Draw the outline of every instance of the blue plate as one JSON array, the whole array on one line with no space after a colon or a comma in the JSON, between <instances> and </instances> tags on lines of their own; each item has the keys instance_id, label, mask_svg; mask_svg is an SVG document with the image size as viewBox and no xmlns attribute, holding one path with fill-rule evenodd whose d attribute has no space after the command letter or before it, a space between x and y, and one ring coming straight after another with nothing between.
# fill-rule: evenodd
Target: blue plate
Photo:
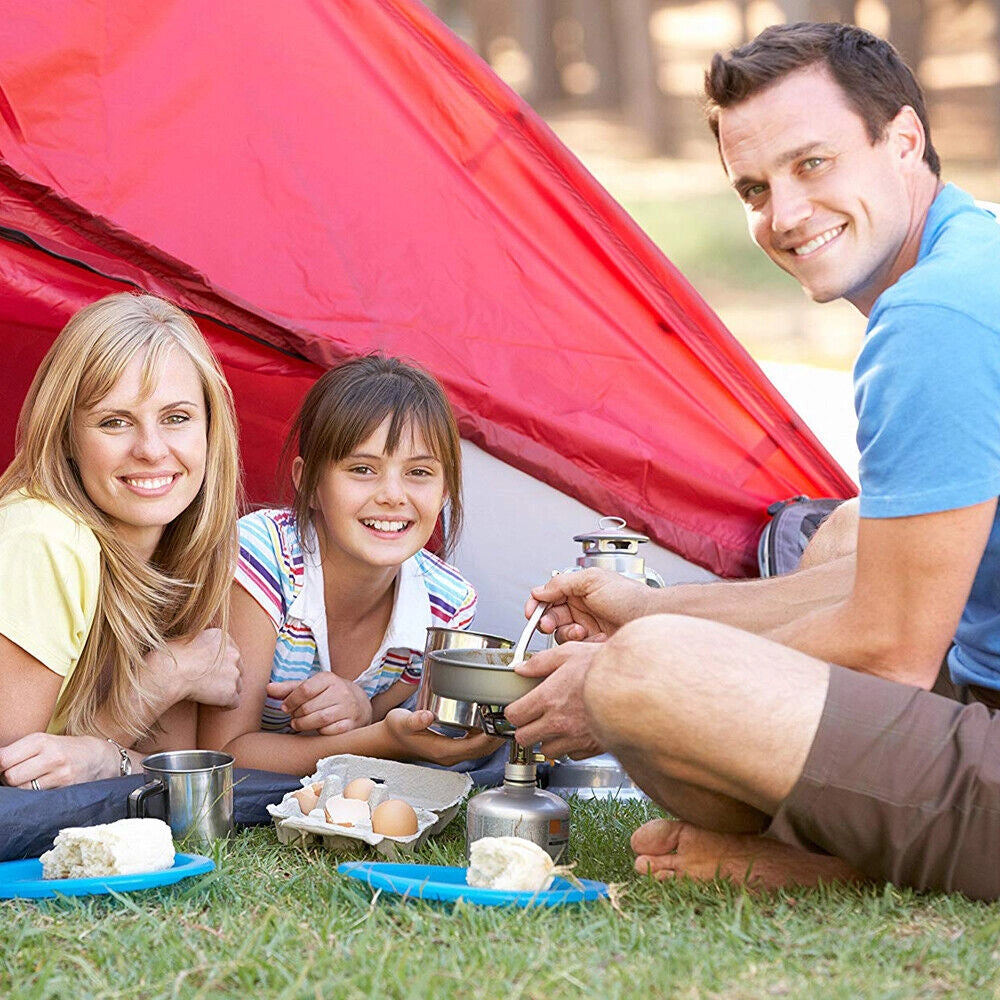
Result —
<instances>
[{"instance_id":1,"label":"blue plate","mask_svg":"<svg viewBox=\"0 0 1000 1000\"><path fill-rule=\"evenodd\" d=\"M468 886L466 882L467 869L449 866L371 862L349 862L338 865L338 872L365 882L368 886L412 898L453 902L461 900L479 905L528 907L533 906L551 906L592 901L609 895L606 883L579 879L579 886L557 876L548 890L536 893L498 890Z\"/></svg>"},{"instance_id":2,"label":"blue plate","mask_svg":"<svg viewBox=\"0 0 1000 1000\"><path fill-rule=\"evenodd\" d=\"M70 879L44 879L41 861L36 859L0 863L0 898L45 898L57 896L73 896L135 891L171 884L192 876L207 873L215 868L214 861L202 856L177 853L172 868L153 872L92 878Z\"/></svg>"}]
</instances>

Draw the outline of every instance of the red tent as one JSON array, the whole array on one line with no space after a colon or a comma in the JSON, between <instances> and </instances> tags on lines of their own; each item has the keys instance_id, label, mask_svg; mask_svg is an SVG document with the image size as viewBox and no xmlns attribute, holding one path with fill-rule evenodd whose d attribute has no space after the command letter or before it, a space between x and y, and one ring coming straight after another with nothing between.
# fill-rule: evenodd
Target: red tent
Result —
<instances>
[{"instance_id":1,"label":"red tent","mask_svg":"<svg viewBox=\"0 0 1000 1000\"><path fill-rule=\"evenodd\" d=\"M238 399L248 484L255 499L272 499L275 457L289 416L311 380L343 357L377 348L418 360L445 383L467 442L496 459L476 466L497 479L480 488L478 516L495 548L499 514L489 509L491 492L537 523L540 510L515 483L539 482L597 512L617 514L690 563L730 577L753 573L753 549L769 501L796 493L849 496L854 486L684 279L528 107L416 0L212 0L166 0L125 4L105 0L36 0L6 8L0 40L0 341L4 357L0 419L0 463L10 459L13 423L33 368L69 314L109 290L138 286L169 297L195 314L225 365ZM592 526L590 514L581 522L540 526L563 537ZM498 477L508 467L526 475L505 487ZM534 581L542 565L525 555L526 574Z\"/></svg>"}]
</instances>

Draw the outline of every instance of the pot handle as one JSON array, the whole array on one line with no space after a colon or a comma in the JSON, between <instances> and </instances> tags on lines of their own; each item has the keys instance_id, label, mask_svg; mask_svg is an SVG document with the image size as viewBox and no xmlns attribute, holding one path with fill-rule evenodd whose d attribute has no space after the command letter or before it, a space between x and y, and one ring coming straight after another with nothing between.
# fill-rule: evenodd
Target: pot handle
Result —
<instances>
[{"instance_id":1,"label":"pot handle","mask_svg":"<svg viewBox=\"0 0 1000 1000\"><path fill-rule=\"evenodd\" d=\"M516 664L524 660L528 645L535 631L542 616L549 608L549 603L541 603L533 611L516 643L510 663L511 669Z\"/></svg>"}]
</instances>

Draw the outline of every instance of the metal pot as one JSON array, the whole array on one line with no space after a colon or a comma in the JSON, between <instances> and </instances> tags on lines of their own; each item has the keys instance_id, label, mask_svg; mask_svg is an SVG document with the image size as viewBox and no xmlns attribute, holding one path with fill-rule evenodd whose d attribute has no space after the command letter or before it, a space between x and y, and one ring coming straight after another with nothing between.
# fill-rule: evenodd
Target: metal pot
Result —
<instances>
[{"instance_id":1,"label":"metal pot","mask_svg":"<svg viewBox=\"0 0 1000 1000\"><path fill-rule=\"evenodd\" d=\"M421 681L416 704L417 709L430 709L438 722L430 728L443 735L462 735L466 731L482 731L482 725L475 700L458 699L439 695L433 690L432 677L434 669L432 654L444 650L483 650L488 649L509 650L513 648L514 642L503 637L490 634L442 627L428 627L427 632Z\"/></svg>"},{"instance_id":2,"label":"metal pot","mask_svg":"<svg viewBox=\"0 0 1000 1000\"><path fill-rule=\"evenodd\" d=\"M485 649L451 649L432 651L425 660L425 672L430 663L428 682L434 697L452 700L461 704L475 704L478 708L477 727L493 735L510 737L515 730L504 716L504 708L534 688L542 679L524 677L516 673L510 666L514 655L513 649Z\"/></svg>"}]
</instances>

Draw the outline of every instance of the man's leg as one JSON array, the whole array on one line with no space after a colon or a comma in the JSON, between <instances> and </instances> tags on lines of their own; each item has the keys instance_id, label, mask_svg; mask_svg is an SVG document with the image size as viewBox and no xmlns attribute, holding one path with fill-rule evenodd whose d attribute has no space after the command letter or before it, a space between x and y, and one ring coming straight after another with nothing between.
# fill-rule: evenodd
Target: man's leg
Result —
<instances>
[{"instance_id":1,"label":"man's leg","mask_svg":"<svg viewBox=\"0 0 1000 1000\"><path fill-rule=\"evenodd\" d=\"M822 713L830 670L826 664L760 637L701 619L663 615L641 619L618 631L594 660L585 687L585 706L600 742L620 759L630 775L665 809L689 822L655 821L637 830L632 844L651 870L712 878L716 873L744 879L752 862L751 880L768 885L852 877L853 871L837 859L802 852L757 836L800 776Z\"/></svg>"},{"instance_id":2,"label":"man's leg","mask_svg":"<svg viewBox=\"0 0 1000 1000\"><path fill-rule=\"evenodd\" d=\"M700 881L722 878L757 889L767 890L791 886L815 886L822 883L862 881L864 877L845 861L833 856L808 852L765 837L749 834L718 833L684 821L656 819L638 828L632 836L631 846L636 855L635 867L638 872L652 874L658 881L682 875Z\"/></svg>"},{"instance_id":3,"label":"man's leg","mask_svg":"<svg viewBox=\"0 0 1000 1000\"><path fill-rule=\"evenodd\" d=\"M859 503L857 498L853 498L836 507L824 520L806 547L797 569L805 569L840 558L856 551L859 519Z\"/></svg>"}]
</instances>

